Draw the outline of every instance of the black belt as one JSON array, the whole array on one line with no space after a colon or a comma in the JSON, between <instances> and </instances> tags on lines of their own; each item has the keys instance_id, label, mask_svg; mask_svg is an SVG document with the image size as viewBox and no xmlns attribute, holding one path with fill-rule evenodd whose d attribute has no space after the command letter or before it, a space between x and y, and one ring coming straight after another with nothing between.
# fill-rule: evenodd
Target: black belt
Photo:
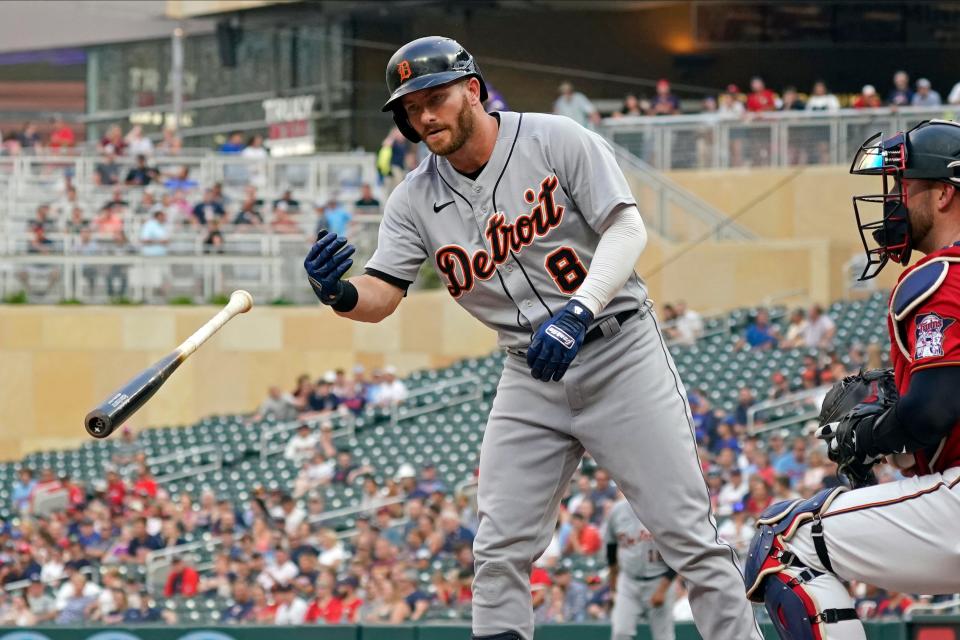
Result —
<instances>
[{"instance_id":1,"label":"black belt","mask_svg":"<svg viewBox=\"0 0 960 640\"><path fill-rule=\"evenodd\" d=\"M586 333L583 343L585 345L604 336L601 326L599 325ZM622 326L624 322L638 313L638 309L632 309L616 314L613 318L617 320L618 324ZM603 319L607 320L609 317Z\"/></svg>"},{"instance_id":2,"label":"black belt","mask_svg":"<svg viewBox=\"0 0 960 640\"><path fill-rule=\"evenodd\" d=\"M595 328L586 333L583 344L586 344L603 337L602 325L612 317L606 315ZM625 321L637 314L641 310L637 309L632 309L624 311L612 316L618 323L622 327ZM526 353L526 349L506 348L506 352L521 358L525 357Z\"/></svg>"},{"instance_id":3,"label":"black belt","mask_svg":"<svg viewBox=\"0 0 960 640\"><path fill-rule=\"evenodd\" d=\"M644 577L630 576L630 578L636 581L643 582L647 582L661 579L668 576L669 572L665 572L654 576Z\"/></svg>"}]
</instances>

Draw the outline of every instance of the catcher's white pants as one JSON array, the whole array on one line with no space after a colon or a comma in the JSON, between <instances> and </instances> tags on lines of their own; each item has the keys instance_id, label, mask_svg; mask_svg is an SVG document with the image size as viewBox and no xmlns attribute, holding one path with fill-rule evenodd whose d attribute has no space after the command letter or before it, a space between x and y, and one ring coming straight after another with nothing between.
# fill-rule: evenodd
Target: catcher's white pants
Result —
<instances>
[{"instance_id":1,"label":"catcher's white pants","mask_svg":"<svg viewBox=\"0 0 960 640\"><path fill-rule=\"evenodd\" d=\"M784 546L808 567L826 573L805 585L805 590L818 606L818 610L852 608L854 603L838 578L865 582L891 591L926 594L950 594L960 592L960 534L957 529L960 524L960 466L946 471L850 491L840 494L822 515L823 534L833 573L827 572L817 555L809 526L802 526ZM858 620L819 625L824 640L863 640L866 636Z\"/></svg>"}]
</instances>

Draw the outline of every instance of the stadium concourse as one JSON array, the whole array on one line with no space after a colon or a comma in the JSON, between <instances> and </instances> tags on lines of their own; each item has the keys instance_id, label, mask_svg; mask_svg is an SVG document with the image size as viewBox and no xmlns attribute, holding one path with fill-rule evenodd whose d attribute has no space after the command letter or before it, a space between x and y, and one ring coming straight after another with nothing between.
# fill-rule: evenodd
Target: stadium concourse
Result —
<instances>
[{"instance_id":1,"label":"stadium concourse","mask_svg":"<svg viewBox=\"0 0 960 640\"><path fill-rule=\"evenodd\" d=\"M396 379L390 371L327 372L316 381L303 375L289 393L274 388L256 414L208 417L193 425L128 431L108 443L90 442L75 450L38 452L0 468L0 624L27 626L156 622L304 624L389 623L462 619L469 616L473 565L471 544L476 524L474 493L479 444L501 365L500 356L494 355ZM671 348L688 387L705 474L722 534L742 555L753 532L752 519L774 500L809 495L838 481L808 426L829 380L867 364L881 364L882 323L864 324L863 318L881 318L886 298L878 293L867 299L836 303L824 312L834 326L822 348L797 347L786 341L802 313L779 308L742 310L705 320L692 336L678 335L679 321L667 329L675 339ZM611 599L600 533L617 492L607 472L586 459L570 485L553 540L532 575L537 623L602 621L608 619ZM887 593L856 582L850 586L864 619L899 617L932 598L923 594ZM676 618L690 619L681 581ZM893 469L882 467L881 482L895 478Z\"/></svg>"}]
</instances>

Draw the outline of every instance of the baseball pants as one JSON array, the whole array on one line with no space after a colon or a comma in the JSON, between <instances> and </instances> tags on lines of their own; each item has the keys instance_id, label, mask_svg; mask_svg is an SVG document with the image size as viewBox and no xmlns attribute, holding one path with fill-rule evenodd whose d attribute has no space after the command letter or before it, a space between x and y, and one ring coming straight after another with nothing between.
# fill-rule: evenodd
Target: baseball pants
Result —
<instances>
[{"instance_id":1,"label":"baseball pants","mask_svg":"<svg viewBox=\"0 0 960 640\"><path fill-rule=\"evenodd\" d=\"M644 618L649 625L653 640L675 640L675 632L673 616L673 608L675 600L675 585L669 586L663 606L653 607L650 600L663 579L639 580L621 573L617 576L617 589L611 619L611 640L628 640L635 637L638 623Z\"/></svg>"},{"instance_id":2,"label":"baseball pants","mask_svg":"<svg viewBox=\"0 0 960 640\"><path fill-rule=\"evenodd\" d=\"M892 591L908 593L951 594L960 590L960 538L955 530L960 518L960 468L952 468L942 473L930 474L845 492L837 497L822 516L823 533L828 557L834 572L827 572L816 552L810 526L801 526L791 540L784 545L806 566L824 573L807 584L805 590L820 610L832 608L853 608L854 602L839 579L865 582ZM867 637L859 619L819 625L824 640L863 640Z\"/></svg>"},{"instance_id":3,"label":"baseball pants","mask_svg":"<svg viewBox=\"0 0 960 640\"><path fill-rule=\"evenodd\" d=\"M481 447L478 498L480 523L474 545L476 568L473 596L473 634L479 637L513 631L530 640L534 630L529 579L531 566L550 542L561 499L586 449L612 476L639 517L654 536L664 561L687 580L694 618L700 635L711 640L762 640L746 595L734 550L719 541L697 455L687 396L651 310L646 306L614 333L584 346L560 383L534 380L522 356L508 353Z\"/></svg>"}]
</instances>

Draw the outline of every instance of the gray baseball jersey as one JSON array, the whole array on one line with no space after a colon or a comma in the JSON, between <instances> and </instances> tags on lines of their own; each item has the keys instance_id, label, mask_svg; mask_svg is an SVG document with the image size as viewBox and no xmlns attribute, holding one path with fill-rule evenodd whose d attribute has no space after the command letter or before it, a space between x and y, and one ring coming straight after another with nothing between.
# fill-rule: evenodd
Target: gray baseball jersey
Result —
<instances>
[{"instance_id":1,"label":"gray baseball jersey","mask_svg":"<svg viewBox=\"0 0 960 640\"><path fill-rule=\"evenodd\" d=\"M662 557L649 530L644 526L626 500L622 499L614 505L605 524L604 538L607 544L614 543L618 544L617 559L620 572L634 578L646 579L664 575L669 569Z\"/></svg>"},{"instance_id":2,"label":"gray baseball jersey","mask_svg":"<svg viewBox=\"0 0 960 640\"><path fill-rule=\"evenodd\" d=\"M585 345L560 383L535 380L518 350L526 347L537 327L560 310L583 282L602 233L614 210L636 203L607 143L568 118L553 115L501 113L498 137L488 162L475 179L459 174L444 157L429 156L390 194L381 225L378 248L366 267L395 278L413 282L423 262L429 258L452 296L469 312L497 333L508 354L481 446L478 503L480 522L474 543L473 634L481 637L513 630L525 640L532 640L534 628L529 579L531 564L549 544L562 495L585 449L608 470L655 536L667 562L691 583L691 605L701 633L713 640L760 640L731 550L718 542L696 451L685 394L650 308L643 283L634 273L600 315L604 323L603 337ZM621 608L623 629L630 630L631 610ZM634 601L650 600L641 589Z\"/></svg>"},{"instance_id":3,"label":"gray baseball jersey","mask_svg":"<svg viewBox=\"0 0 960 640\"><path fill-rule=\"evenodd\" d=\"M609 214L622 205L636 203L607 141L569 119L555 115L501 112L499 134L490 159L475 181L457 172L445 158L430 154L389 197L381 224L377 248L367 267L406 281L414 281L423 261L429 258L452 296L471 314L498 333L501 347L525 348L539 325L560 310L584 280ZM646 288L635 273L604 310L604 316L638 308L646 299Z\"/></svg>"}]
</instances>

